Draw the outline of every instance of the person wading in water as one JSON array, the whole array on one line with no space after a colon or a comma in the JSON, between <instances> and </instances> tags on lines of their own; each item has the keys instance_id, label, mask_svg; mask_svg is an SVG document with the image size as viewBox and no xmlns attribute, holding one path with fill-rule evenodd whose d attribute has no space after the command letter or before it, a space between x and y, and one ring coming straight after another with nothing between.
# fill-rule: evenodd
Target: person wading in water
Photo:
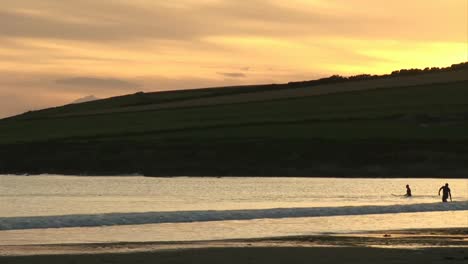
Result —
<instances>
[{"instance_id":1,"label":"person wading in water","mask_svg":"<svg viewBox=\"0 0 468 264\"><path fill-rule=\"evenodd\" d=\"M443 185L439 190L438 195L440 196L441 191L443 191L442 202L447 202L447 200L450 196L450 201L452 201L451 191L449 187L449 185L447 182L444 187Z\"/></svg>"},{"instance_id":2,"label":"person wading in water","mask_svg":"<svg viewBox=\"0 0 468 264\"><path fill-rule=\"evenodd\" d=\"M411 197L412 195L412 193L409 185L406 185L406 192L405 197Z\"/></svg>"}]
</instances>

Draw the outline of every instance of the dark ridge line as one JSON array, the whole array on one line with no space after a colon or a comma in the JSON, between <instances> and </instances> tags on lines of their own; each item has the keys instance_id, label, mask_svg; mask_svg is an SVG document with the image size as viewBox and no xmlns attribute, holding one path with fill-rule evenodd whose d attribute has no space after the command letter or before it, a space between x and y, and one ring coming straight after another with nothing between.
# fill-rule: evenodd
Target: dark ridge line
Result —
<instances>
[{"instance_id":1,"label":"dark ridge line","mask_svg":"<svg viewBox=\"0 0 468 264\"><path fill-rule=\"evenodd\" d=\"M356 94L368 92L375 92L385 90L408 89L422 87L430 85L435 85L458 84L468 82L468 80L461 80L459 81L447 82L402 86L383 88L371 88L363 90L345 91L341 91L323 94L314 95L298 97L288 97L255 101L213 104L209 105L190 106L168 107L156 109L149 109L129 111L125 111L105 112L89 114L83 114L56 115L40 117L34 117L28 118L19 116L15 116L3 119L0 119L0 121L8 121L12 120L17 121L45 120L74 118L85 117L104 116L102 115L123 114L135 113L156 112L182 109L205 108L227 105L239 105L248 104L269 102L286 101L297 100L305 98L331 96L343 94ZM128 94L123 96L129 96ZM177 100L180 101L185 101L183 100Z\"/></svg>"},{"instance_id":2,"label":"dark ridge line","mask_svg":"<svg viewBox=\"0 0 468 264\"><path fill-rule=\"evenodd\" d=\"M433 73L437 73L455 71L453 72L462 71L468 69L468 62L462 62L457 64L452 64L451 66L439 68L435 67L422 69L402 69L394 71L390 74L378 75L363 74L346 77L338 75L334 75L327 77L314 80L290 82L281 84L269 84L247 85L233 86L219 87L199 88L180 90L166 91L152 92L148 93L138 92L132 95L141 93L146 94L161 94L182 93L206 91L215 91L219 90L222 95L221 89L234 89L233 94L238 94L259 92L272 90L295 89L308 87L312 87L324 84L329 84L353 82L369 80L385 79L395 77L423 75ZM5 118L0 120L13 119L26 115L31 112L35 113L42 112L52 109L56 109L66 107L72 105L71 103L66 105L49 108L33 111L29 111L25 113ZM82 104L92 104L101 101L129 96L132 94L125 95L117 96L84 103ZM200 96L199 98L220 96L220 94L212 95ZM238 89L244 89L247 91L238 91ZM271 89L276 86L280 88ZM178 101L182 101L185 99L177 100ZM252 88L256 87L260 89Z\"/></svg>"}]
</instances>

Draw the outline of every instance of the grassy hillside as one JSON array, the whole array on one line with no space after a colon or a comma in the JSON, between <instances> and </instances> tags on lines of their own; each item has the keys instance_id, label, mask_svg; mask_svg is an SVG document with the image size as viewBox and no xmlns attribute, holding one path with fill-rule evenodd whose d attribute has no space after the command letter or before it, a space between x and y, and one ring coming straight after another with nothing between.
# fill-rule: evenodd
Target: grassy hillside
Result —
<instances>
[{"instance_id":1,"label":"grassy hillside","mask_svg":"<svg viewBox=\"0 0 468 264\"><path fill-rule=\"evenodd\" d=\"M225 88L146 94L137 94L34 112L0 121L0 173L25 173L110 174L139 173L152 176L197 175L218 176L229 175L288 176L379 176L402 177L409 176L468 177L468 77L455 79L452 70L444 80L439 73L419 73L408 78L386 76L385 86L381 85L382 79L347 81L313 85L309 83ZM456 70L456 76L468 76L468 70ZM264 96L278 91L284 96L278 97ZM237 98L245 99L227 103L226 98ZM312 95L303 93L316 88ZM244 100L250 98L262 98L262 100ZM437 75L437 82L431 80Z\"/></svg>"}]
</instances>

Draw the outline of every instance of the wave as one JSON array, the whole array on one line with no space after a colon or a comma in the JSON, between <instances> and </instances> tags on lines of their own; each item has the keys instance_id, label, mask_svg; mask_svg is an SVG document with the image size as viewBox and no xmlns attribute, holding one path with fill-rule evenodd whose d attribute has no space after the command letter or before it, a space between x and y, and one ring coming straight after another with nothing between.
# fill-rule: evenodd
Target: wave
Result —
<instances>
[{"instance_id":1,"label":"wave","mask_svg":"<svg viewBox=\"0 0 468 264\"><path fill-rule=\"evenodd\" d=\"M459 201L461 202L441 203L407 204L403 205L369 206L318 207L304 208L287 208L215 211L211 210L203 211L184 211L162 212L124 213L95 214L85 215L40 216L26 217L6 217L0 218L0 230L10 230L33 229L74 227L91 227L106 226L169 223L203 222L212 221L241 220L268 219L309 217L341 216L356 215L384 214L426 212L449 211L455 211L468 210L468 201Z\"/></svg>"}]
</instances>

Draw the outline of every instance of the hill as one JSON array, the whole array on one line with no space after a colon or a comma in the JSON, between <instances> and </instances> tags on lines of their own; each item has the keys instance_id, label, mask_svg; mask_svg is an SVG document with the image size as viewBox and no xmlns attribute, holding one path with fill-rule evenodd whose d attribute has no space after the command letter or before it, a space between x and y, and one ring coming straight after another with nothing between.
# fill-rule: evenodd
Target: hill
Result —
<instances>
[{"instance_id":1,"label":"hill","mask_svg":"<svg viewBox=\"0 0 468 264\"><path fill-rule=\"evenodd\" d=\"M468 108L468 62L441 69L403 70L382 76L363 75L350 77L333 76L319 80L281 84L246 86L135 94L30 112L0 121L0 173L45 173L107 175L135 173L153 176L285 176L406 177L466 177L468 173Z\"/></svg>"}]
</instances>

